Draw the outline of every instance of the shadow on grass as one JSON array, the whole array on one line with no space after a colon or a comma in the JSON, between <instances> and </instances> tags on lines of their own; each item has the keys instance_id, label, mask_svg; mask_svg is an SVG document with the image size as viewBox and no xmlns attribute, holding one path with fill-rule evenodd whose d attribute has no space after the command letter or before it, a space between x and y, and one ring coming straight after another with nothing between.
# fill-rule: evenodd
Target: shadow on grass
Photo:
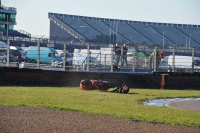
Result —
<instances>
[{"instance_id":1,"label":"shadow on grass","mask_svg":"<svg viewBox=\"0 0 200 133\"><path fill-rule=\"evenodd\" d=\"M103 92L114 93L119 94L132 95L138 94L140 93L131 92L124 94L126 93L120 93L113 91L100 91Z\"/></svg>"}]
</instances>

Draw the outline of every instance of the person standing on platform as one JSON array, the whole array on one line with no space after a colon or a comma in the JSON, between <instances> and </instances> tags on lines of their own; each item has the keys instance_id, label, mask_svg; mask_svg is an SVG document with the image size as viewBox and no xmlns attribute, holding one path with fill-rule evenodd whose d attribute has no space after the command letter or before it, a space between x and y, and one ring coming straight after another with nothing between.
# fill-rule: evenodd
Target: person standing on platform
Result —
<instances>
[{"instance_id":1,"label":"person standing on platform","mask_svg":"<svg viewBox=\"0 0 200 133\"><path fill-rule=\"evenodd\" d=\"M122 62L121 66L124 67L124 62L126 65L126 67L128 67L127 60L127 55L128 49L126 45L127 44L124 44L122 50L122 56L121 60Z\"/></svg>"},{"instance_id":2,"label":"person standing on platform","mask_svg":"<svg viewBox=\"0 0 200 133\"><path fill-rule=\"evenodd\" d=\"M157 45L154 49L154 50L150 56L149 58L150 60L150 64L151 70L152 70L156 69L153 67L156 67L157 68L160 62L159 53L161 52L158 50L158 46Z\"/></svg>"},{"instance_id":3,"label":"person standing on platform","mask_svg":"<svg viewBox=\"0 0 200 133\"><path fill-rule=\"evenodd\" d=\"M121 54L121 48L120 48L118 43L117 42L115 48L114 46L115 58L116 66L118 66L120 60Z\"/></svg>"}]
</instances>

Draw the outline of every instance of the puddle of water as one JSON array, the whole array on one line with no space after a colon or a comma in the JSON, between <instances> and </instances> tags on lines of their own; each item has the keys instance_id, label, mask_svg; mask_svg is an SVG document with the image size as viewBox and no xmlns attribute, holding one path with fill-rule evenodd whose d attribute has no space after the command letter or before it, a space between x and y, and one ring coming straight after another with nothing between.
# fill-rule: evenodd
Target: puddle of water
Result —
<instances>
[{"instance_id":1,"label":"puddle of water","mask_svg":"<svg viewBox=\"0 0 200 133\"><path fill-rule=\"evenodd\" d=\"M158 99L150 100L146 102L143 103L143 105L148 106L163 106L167 103L174 102L185 101L185 100L189 101L194 100L200 100L200 98L174 98L170 99Z\"/></svg>"}]
</instances>

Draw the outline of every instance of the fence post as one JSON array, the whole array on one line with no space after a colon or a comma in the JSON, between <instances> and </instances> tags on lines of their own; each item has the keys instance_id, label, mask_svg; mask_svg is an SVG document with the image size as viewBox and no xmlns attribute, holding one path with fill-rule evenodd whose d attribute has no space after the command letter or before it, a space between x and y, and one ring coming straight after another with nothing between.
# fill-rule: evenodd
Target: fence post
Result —
<instances>
[{"instance_id":1,"label":"fence post","mask_svg":"<svg viewBox=\"0 0 200 133\"><path fill-rule=\"evenodd\" d=\"M90 44L88 44L87 47L87 61L86 59L87 63L87 71L89 71L89 65L90 61L89 63L90 59L90 54L89 56L90 52Z\"/></svg>"},{"instance_id":2,"label":"fence post","mask_svg":"<svg viewBox=\"0 0 200 133\"><path fill-rule=\"evenodd\" d=\"M38 40L37 45L38 49L37 50L37 68L40 69L40 40Z\"/></svg>"},{"instance_id":3,"label":"fence post","mask_svg":"<svg viewBox=\"0 0 200 133\"><path fill-rule=\"evenodd\" d=\"M106 65L106 55L105 53L104 60L104 68Z\"/></svg>"},{"instance_id":4,"label":"fence post","mask_svg":"<svg viewBox=\"0 0 200 133\"><path fill-rule=\"evenodd\" d=\"M153 71L156 72L157 66L157 57L158 59L157 54L157 48L158 47L154 48L154 52L153 55L154 53L153 58L153 63L154 61L153 67Z\"/></svg>"},{"instance_id":5,"label":"fence post","mask_svg":"<svg viewBox=\"0 0 200 133\"><path fill-rule=\"evenodd\" d=\"M7 67L9 67L10 59L9 61L10 57L9 59L10 53L10 40L8 38L7 43L8 46L7 51Z\"/></svg>"},{"instance_id":6,"label":"fence post","mask_svg":"<svg viewBox=\"0 0 200 133\"><path fill-rule=\"evenodd\" d=\"M165 76L169 74L161 74L161 88L159 89L164 89L165 85Z\"/></svg>"},{"instance_id":7,"label":"fence post","mask_svg":"<svg viewBox=\"0 0 200 133\"><path fill-rule=\"evenodd\" d=\"M192 72L194 72L194 48L192 48Z\"/></svg>"},{"instance_id":8,"label":"fence post","mask_svg":"<svg viewBox=\"0 0 200 133\"><path fill-rule=\"evenodd\" d=\"M102 64L101 61L101 50L100 53L100 64Z\"/></svg>"},{"instance_id":9,"label":"fence post","mask_svg":"<svg viewBox=\"0 0 200 133\"><path fill-rule=\"evenodd\" d=\"M113 72L113 45L109 48L111 48L111 72Z\"/></svg>"},{"instance_id":10,"label":"fence post","mask_svg":"<svg viewBox=\"0 0 200 133\"><path fill-rule=\"evenodd\" d=\"M66 42L65 40L64 44L63 57L64 55L63 62L63 70L65 70L67 58L66 60Z\"/></svg>"},{"instance_id":11,"label":"fence post","mask_svg":"<svg viewBox=\"0 0 200 133\"><path fill-rule=\"evenodd\" d=\"M173 55L172 59L173 57L172 62L172 72L175 72L175 48L173 46Z\"/></svg>"},{"instance_id":12,"label":"fence post","mask_svg":"<svg viewBox=\"0 0 200 133\"><path fill-rule=\"evenodd\" d=\"M135 52L135 47L133 47L133 54L132 67L132 71L135 71L135 54L136 50Z\"/></svg>"}]
</instances>

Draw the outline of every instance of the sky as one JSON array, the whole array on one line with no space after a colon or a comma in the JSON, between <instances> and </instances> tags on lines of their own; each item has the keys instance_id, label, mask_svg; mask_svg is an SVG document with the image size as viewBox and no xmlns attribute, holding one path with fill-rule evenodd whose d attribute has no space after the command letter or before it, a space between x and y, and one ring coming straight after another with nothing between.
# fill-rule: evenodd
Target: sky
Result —
<instances>
[{"instance_id":1,"label":"sky","mask_svg":"<svg viewBox=\"0 0 200 133\"><path fill-rule=\"evenodd\" d=\"M48 17L48 12L66 14L85 16L94 17L106 18L128 20L136 21L155 22L168 23L189 24L200 25L200 0L1 0L2 4L7 7L13 7L17 8L17 15L16 17L17 25L15 25L14 29L19 30L23 30L29 33L33 36L42 37L49 37L50 21Z\"/></svg>"}]
</instances>

